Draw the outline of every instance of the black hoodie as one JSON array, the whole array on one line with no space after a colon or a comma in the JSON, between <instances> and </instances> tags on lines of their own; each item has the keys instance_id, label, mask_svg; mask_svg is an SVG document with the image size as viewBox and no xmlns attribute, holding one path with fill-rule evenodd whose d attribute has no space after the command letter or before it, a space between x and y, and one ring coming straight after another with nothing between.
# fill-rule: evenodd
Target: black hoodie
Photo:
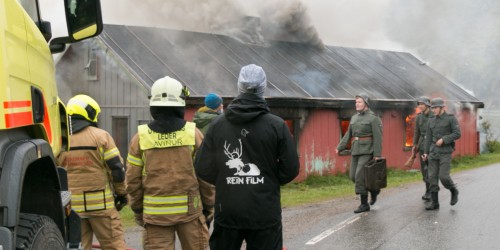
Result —
<instances>
[{"instance_id":1,"label":"black hoodie","mask_svg":"<svg viewBox=\"0 0 500 250\"><path fill-rule=\"evenodd\" d=\"M294 141L283 119L271 114L265 100L253 94L241 94L233 100L224 113L214 120L207 133L201 147L197 153L195 161L195 169L200 178L216 186L215 223L225 227L241 229L262 229L281 223L280 186L292 181L299 173L299 163Z\"/></svg>"}]
</instances>

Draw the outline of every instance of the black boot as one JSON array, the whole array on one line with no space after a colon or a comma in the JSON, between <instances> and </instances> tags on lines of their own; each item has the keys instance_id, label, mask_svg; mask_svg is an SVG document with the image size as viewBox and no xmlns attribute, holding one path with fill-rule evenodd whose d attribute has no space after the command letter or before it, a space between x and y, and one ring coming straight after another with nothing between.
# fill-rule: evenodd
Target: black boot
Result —
<instances>
[{"instance_id":1,"label":"black boot","mask_svg":"<svg viewBox=\"0 0 500 250\"><path fill-rule=\"evenodd\" d=\"M438 192L431 192L431 195L432 201L426 208L426 210L434 210L439 209Z\"/></svg>"},{"instance_id":2,"label":"black boot","mask_svg":"<svg viewBox=\"0 0 500 250\"><path fill-rule=\"evenodd\" d=\"M429 190L429 185L430 184L426 183L426 191L424 195L423 194L422 199L426 201L430 201L431 199L431 194Z\"/></svg>"},{"instance_id":3,"label":"black boot","mask_svg":"<svg viewBox=\"0 0 500 250\"><path fill-rule=\"evenodd\" d=\"M371 197L370 201L370 205L374 205L377 200L377 197L380 192L380 190L376 190L374 191L370 191Z\"/></svg>"},{"instance_id":4,"label":"black boot","mask_svg":"<svg viewBox=\"0 0 500 250\"><path fill-rule=\"evenodd\" d=\"M452 205L455 205L458 201L458 196L459 192L458 189L454 188L453 188L449 190L451 191L451 196L450 205L454 206Z\"/></svg>"},{"instance_id":5,"label":"black boot","mask_svg":"<svg viewBox=\"0 0 500 250\"><path fill-rule=\"evenodd\" d=\"M370 211L370 207L367 201L368 199L368 195L360 195L361 197L361 204L358 208L358 209L353 212L355 213L360 213Z\"/></svg>"}]
</instances>

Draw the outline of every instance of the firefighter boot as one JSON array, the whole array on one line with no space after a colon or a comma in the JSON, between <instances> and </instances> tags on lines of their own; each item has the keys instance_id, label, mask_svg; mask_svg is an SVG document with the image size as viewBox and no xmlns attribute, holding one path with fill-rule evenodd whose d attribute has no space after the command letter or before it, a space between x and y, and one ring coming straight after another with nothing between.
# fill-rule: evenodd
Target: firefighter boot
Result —
<instances>
[{"instance_id":1,"label":"firefighter boot","mask_svg":"<svg viewBox=\"0 0 500 250\"><path fill-rule=\"evenodd\" d=\"M429 190L429 185L430 184L426 183L426 191L424 195L423 194L422 199L426 201L430 201L431 199L431 194Z\"/></svg>"},{"instance_id":2,"label":"firefighter boot","mask_svg":"<svg viewBox=\"0 0 500 250\"><path fill-rule=\"evenodd\" d=\"M367 194L365 195L360 195L361 197L361 204L358 208L358 209L353 212L355 213L360 213L370 211L370 205L368 203L368 196Z\"/></svg>"},{"instance_id":3,"label":"firefighter boot","mask_svg":"<svg viewBox=\"0 0 500 250\"><path fill-rule=\"evenodd\" d=\"M458 196L459 192L458 189L454 188L452 188L451 190L450 188L451 196L450 205L455 205L458 201Z\"/></svg>"},{"instance_id":4,"label":"firefighter boot","mask_svg":"<svg viewBox=\"0 0 500 250\"><path fill-rule=\"evenodd\" d=\"M371 198L370 201L370 205L374 205L377 200L377 197L380 192L380 190L376 190L374 191L370 191Z\"/></svg>"},{"instance_id":5,"label":"firefighter boot","mask_svg":"<svg viewBox=\"0 0 500 250\"><path fill-rule=\"evenodd\" d=\"M426 210L434 210L439 209L438 192L431 192L431 195L432 201L426 208Z\"/></svg>"}]
</instances>

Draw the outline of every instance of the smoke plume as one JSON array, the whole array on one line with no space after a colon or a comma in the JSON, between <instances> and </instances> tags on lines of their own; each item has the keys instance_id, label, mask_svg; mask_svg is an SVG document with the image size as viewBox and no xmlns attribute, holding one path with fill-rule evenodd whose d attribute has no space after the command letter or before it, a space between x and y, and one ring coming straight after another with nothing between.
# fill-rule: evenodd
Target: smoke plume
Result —
<instances>
[{"instance_id":1,"label":"smoke plume","mask_svg":"<svg viewBox=\"0 0 500 250\"><path fill-rule=\"evenodd\" d=\"M263 34L250 34L252 42L265 39L284 39L296 42L306 43L322 49L323 44L311 21L306 8L299 0L277 0L273 1L257 0L253 1L233 0L214 0L210 1L186 0L163 1L157 0L144 0L140 2L129 0L122 0L118 2L107 0L102 0L103 18L105 23L170 28L190 31L211 32L238 36L235 38L241 38L245 36L241 31L258 32L262 31ZM249 16L257 17L261 20L252 24L260 26L255 28L241 27L247 25L244 19Z\"/></svg>"}]
</instances>

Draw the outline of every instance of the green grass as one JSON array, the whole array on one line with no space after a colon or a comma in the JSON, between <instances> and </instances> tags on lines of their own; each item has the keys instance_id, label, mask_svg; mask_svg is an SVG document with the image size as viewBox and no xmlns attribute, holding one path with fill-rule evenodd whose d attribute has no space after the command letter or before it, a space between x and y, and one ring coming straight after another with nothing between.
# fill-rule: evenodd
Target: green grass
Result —
<instances>
[{"instance_id":1,"label":"green grass","mask_svg":"<svg viewBox=\"0 0 500 250\"><path fill-rule=\"evenodd\" d=\"M281 192L281 197L282 207L290 207L324 201L353 195L354 189L354 185L346 174L336 176L310 176L304 182L298 183L291 183L282 187ZM489 165L495 163L500 162L500 152L485 154L474 157L465 157L455 158L452 162L452 173ZM422 177L420 172L413 170L409 171L389 169L388 174L388 188L395 187L414 182L421 181ZM120 213L122 217L122 221L125 227L135 225L132 211L128 205Z\"/></svg>"}]
</instances>

